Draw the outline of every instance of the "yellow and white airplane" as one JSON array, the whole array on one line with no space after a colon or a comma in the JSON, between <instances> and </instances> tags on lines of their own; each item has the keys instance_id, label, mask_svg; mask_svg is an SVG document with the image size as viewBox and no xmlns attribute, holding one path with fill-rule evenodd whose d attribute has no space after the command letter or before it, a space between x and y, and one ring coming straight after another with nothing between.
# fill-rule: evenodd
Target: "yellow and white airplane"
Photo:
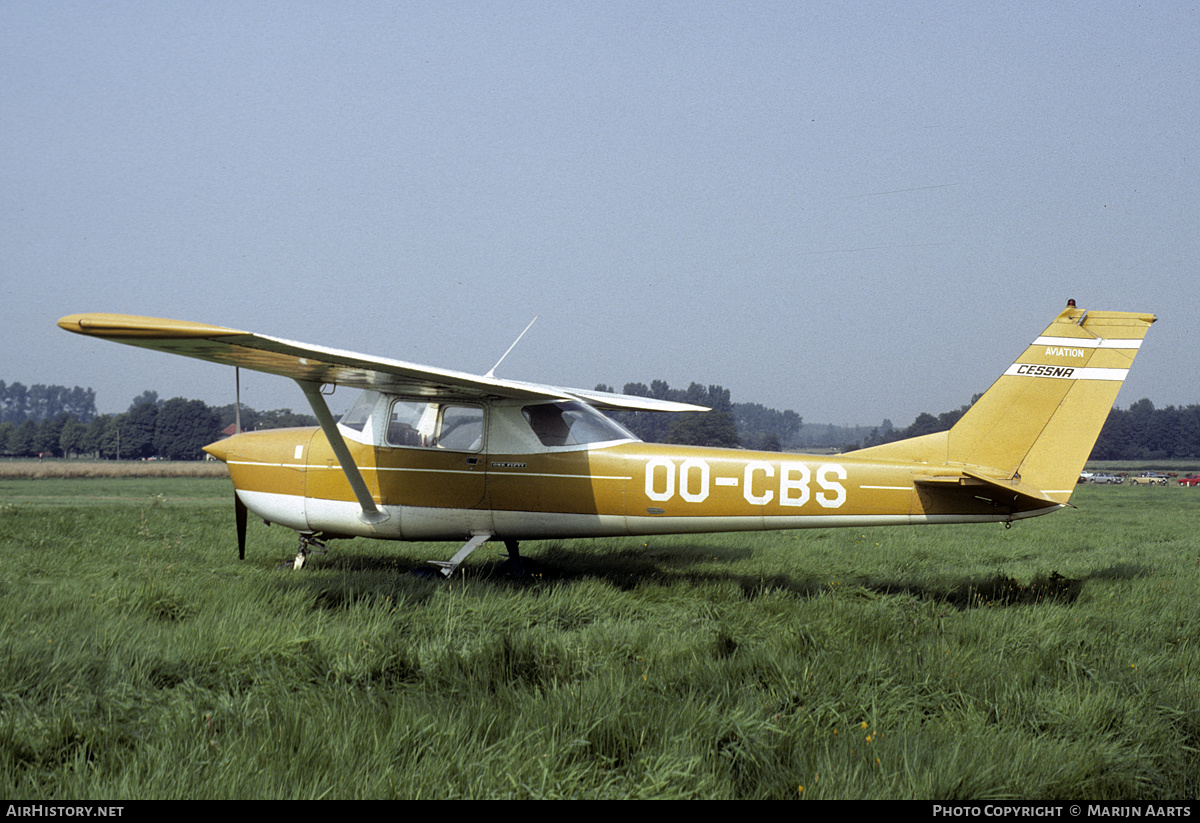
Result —
<instances>
[{"instance_id":1,"label":"yellow and white airplane","mask_svg":"<svg viewBox=\"0 0 1200 823\"><path fill-rule=\"evenodd\" d=\"M502 540L518 565L520 540L879 525L1004 522L1055 512L1066 504L1154 315L1080 310L1071 302L950 430L839 455L817 456L643 443L600 410L705 411L702 407L647 398L529 383L427 367L199 323L111 314L71 314L58 322L67 331L288 377L297 381L320 423L319 427L240 433L205 448L228 465L233 485L240 557L244 557L246 511L300 532L299 568L311 546L334 537L358 536L408 541L466 541L450 561L436 562L447 576L477 547L490 539ZM327 383L365 390L339 422L331 415L320 388Z\"/></svg>"}]
</instances>

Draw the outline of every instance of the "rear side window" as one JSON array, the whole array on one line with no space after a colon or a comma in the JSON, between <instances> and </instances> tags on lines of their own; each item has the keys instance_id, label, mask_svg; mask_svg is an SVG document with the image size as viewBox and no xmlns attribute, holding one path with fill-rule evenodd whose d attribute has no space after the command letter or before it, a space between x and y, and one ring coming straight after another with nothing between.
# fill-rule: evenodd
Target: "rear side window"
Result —
<instances>
[{"instance_id":1,"label":"rear side window","mask_svg":"<svg viewBox=\"0 0 1200 823\"><path fill-rule=\"evenodd\" d=\"M549 447L565 447L586 445L593 443L637 439L632 433L586 404L575 401L560 402L527 406L522 409L523 415L542 444Z\"/></svg>"}]
</instances>

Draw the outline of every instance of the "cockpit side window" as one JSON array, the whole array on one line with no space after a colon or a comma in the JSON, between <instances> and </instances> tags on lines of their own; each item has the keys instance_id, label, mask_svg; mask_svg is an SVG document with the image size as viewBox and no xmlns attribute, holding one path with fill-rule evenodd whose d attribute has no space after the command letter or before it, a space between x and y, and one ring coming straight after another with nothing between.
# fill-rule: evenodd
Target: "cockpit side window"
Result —
<instances>
[{"instance_id":1,"label":"cockpit side window","mask_svg":"<svg viewBox=\"0 0 1200 823\"><path fill-rule=\"evenodd\" d=\"M438 447L458 451L477 451L481 448L483 432L483 409L475 406L448 406L442 406L439 433L437 443Z\"/></svg>"},{"instance_id":2,"label":"cockpit side window","mask_svg":"<svg viewBox=\"0 0 1200 823\"><path fill-rule=\"evenodd\" d=\"M425 402L396 400L392 403L386 437L388 445L399 446L428 447L432 445L434 416L436 413L436 405ZM429 413L432 406L433 414Z\"/></svg>"},{"instance_id":3,"label":"cockpit side window","mask_svg":"<svg viewBox=\"0 0 1200 823\"><path fill-rule=\"evenodd\" d=\"M632 433L586 404L575 401L540 404L527 406L522 409L523 415L542 444L549 447L564 447L579 446L600 442L637 439Z\"/></svg>"},{"instance_id":4,"label":"cockpit side window","mask_svg":"<svg viewBox=\"0 0 1200 823\"><path fill-rule=\"evenodd\" d=\"M455 451L478 451L482 446L484 412L482 406L445 404L420 400L401 400L392 401L386 436L386 445L393 446L440 449Z\"/></svg>"}]
</instances>

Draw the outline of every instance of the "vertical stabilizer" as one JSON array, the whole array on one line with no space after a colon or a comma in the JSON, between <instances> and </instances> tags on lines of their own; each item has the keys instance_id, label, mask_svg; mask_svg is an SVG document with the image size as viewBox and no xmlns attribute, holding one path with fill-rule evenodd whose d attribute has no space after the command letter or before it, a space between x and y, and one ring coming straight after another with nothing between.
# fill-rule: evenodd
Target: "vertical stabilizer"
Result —
<instances>
[{"instance_id":1,"label":"vertical stabilizer","mask_svg":"<svg viewBox=\"0 0 1200 823\"><path fill-rule=\"evenodd\" d=\"M949 431L946 442L948 463L994 469L1063 503L1068 500L1147 331L1156 318L1148 313L1082 311L1072 302Z\"/></svg>"}]
</instances>

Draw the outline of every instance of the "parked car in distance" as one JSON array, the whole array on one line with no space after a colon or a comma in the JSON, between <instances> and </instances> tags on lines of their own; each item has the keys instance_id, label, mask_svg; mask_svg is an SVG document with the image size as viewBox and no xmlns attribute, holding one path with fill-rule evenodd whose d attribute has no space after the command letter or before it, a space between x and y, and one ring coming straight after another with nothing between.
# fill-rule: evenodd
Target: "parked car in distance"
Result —
<instances>
[{"instance_id":1,"label":"parked car in distance","mask_svg":"<svg viewBox=\"0 0 1200 823\"><path fill-rule=\"evenodd\" d=\"M1123 478L1114 475L1109 473L1097 473L1092 476L1090 482L1096 484L1119 484L1123 483Z\"/></svg>"},{"instance_id":2,"label":"parked car in distance","mask_svg":"<svg viewBox=\"0 0 1200 823\"><path fill-rule=\"evenodd\" d=\"M1077 482L1077 483L1081 484L1085 483L1092 482L1094 476L1093 472L1086 471L1082 471Z\"/></svg>"},{"instance_id":3,"label":"parked car in distance","mask_svg":"<svg viewBox=\"0 0 1200 823\"><path fill-rule=\"evenodd\" d=\"M1134 485L1160 485L1165 486L1168 480L1166 475L1157 472L1149 471L1141 474L1131 479L1130 482Z\"/></svg>"},{"instance_id":4,"label":"parked car in distance","mask_svg":"<svg viewBox=\"0 0 1200 823\"><path fill-rule=\"evenodd\" d=\"M1194 474L1184 477L1180 477L1177 482L1182 486L1200 486L1200 474Z\"/></svg>"}]
</instances>

